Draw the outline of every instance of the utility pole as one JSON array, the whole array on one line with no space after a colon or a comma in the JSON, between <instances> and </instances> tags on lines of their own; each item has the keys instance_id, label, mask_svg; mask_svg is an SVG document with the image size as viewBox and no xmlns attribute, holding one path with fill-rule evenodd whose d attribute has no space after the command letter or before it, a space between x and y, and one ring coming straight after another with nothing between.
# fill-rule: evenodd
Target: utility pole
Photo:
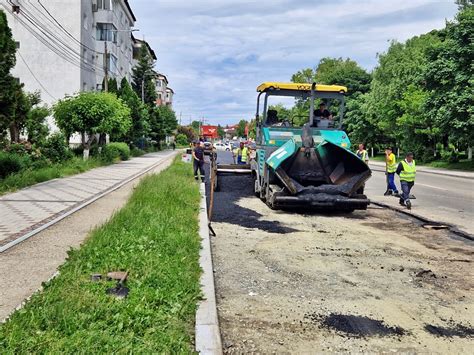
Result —
<instances>
[{"instance_id":1,"label":"utility pole","mask_svg":"<svg viewBox=\"0 0 474 355\"><path fill-rule=\"evenodd\" d=\"M104 42L104 81L104 91L107 92L108 92L108 54L107 41L107 37L106 40Z\"/></svg>"},{"instance_id":2,"label":"utility pole","mask_svg":"<svg viewBox=\"0 0 474 355\"><path fill-rule=\"evenodd\" d=\"M144 90L145 78L145 74L143 74L143 76L141 86L141 93L142 105L144 102Z\"/></svg>"}]
</instances>

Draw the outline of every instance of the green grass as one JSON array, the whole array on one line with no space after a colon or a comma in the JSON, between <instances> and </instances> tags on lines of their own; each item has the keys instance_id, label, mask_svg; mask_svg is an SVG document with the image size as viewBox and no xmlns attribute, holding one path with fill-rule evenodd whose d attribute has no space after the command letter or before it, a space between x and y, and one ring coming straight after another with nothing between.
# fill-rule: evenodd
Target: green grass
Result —
<instances>
[{"instance_id":1,"label":"green grass","mask_svg":"<svg viewBox=\"0 0 474 355\"><path fill-rule=\"evenodd\" d=\"M64 177L84 172L91 169L109 164L97 158L91 158L85 162L82 158L77 157L63 163L53 164L47 167L36 169L29 169L10 175L3 179L0 179L0 195L52 179Z\"/></svg>"},{"instance_id":2,"label":"green grass","mask_svg":"<svg viewBox=\"0 0 474 355\"><path fill-rule=\"evenodd\" d=\"M440 168L452 170L474 171L474 161L463 160L459 160L461 161L454 163L450 163L443 161L437 161L426 164L425 166L435 168Z\"/></svg>"},{"instance_id":3,"label":"green grass","mask_svg":"<svg viewBox=\"0 0 474 355\"><path fill-rule=\"evenodd\" d=\"M115 214L111 220L91 233L88 239L79 250L70 251L67 261L61 266L59 276L46 284L43 291L34 295L24 308L14 313L8 322L0 327L0 354L35 353L184 353L192 352L196 303L200 297L199 279L200 275L199 258L200 242L198 234L198 216L200 197L198 185L193 180L191 168L176 159L172 166L160 174L147 177L138 186L124 208ZM118 300L105 294L106 288L112 286L111 282L92 282L89 277L93 273L104 273L115 270L126 270L130 272L127 285L130 289L129 298Z\"/></svg>"}]
</instances>

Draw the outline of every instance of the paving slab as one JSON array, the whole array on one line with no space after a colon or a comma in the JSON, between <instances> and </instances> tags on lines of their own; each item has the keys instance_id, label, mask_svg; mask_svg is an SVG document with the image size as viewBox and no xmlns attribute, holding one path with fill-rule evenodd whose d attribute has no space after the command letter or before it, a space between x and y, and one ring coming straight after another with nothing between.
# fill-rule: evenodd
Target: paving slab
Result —
<instances>
[{"instance_id":1,"label":"paving slab","mask_svg":"<svg viewBox=\"0 0 474 355\"><path fill-rule=\"evenodd\" d=\"M13 243L23 236L34 231L52 221L107 192L112 190L126 181L139 175L176 153L174 152L166 151L146 155L108 166L93 169L83 173L65 178L55 179L26 188L16 192L0 196L0 250Z\"/></svg>"}]
</instances>

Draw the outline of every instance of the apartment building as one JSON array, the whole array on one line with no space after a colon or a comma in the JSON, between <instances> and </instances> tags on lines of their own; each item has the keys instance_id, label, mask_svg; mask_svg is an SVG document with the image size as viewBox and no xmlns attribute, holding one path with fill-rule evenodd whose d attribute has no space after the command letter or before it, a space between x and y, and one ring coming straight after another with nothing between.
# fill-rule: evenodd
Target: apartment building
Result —
<instances>
[{"instance_id":1,"label":"apartment building","mask_svg":"<svg viewBox=\"0 0 474 355\"><path fill-rule=\"evenodd\" d=\"M131 34L136 18L127 0L0 0L0 9L6 12L9 24L17 45L17 63L12 73L16 77L24 84L27 91L40 91L44 103L51 104L67 95L71 95L80 91L100 90L107 69L109 77L131 79L135 43Z\"/></svg>"},{"instance_id":2,"label":"apartment building","mask_svg":"<svg viewBox=\"0 0 474 355\"><path fill-rule=\"evenodd\" d=\"M160 73L157 72L155 77L156 83L157 99L156 104L159 106L172 106L174 92L168 85L169 83L167 78L164 74Z\"/></svg>"}]
</instances>

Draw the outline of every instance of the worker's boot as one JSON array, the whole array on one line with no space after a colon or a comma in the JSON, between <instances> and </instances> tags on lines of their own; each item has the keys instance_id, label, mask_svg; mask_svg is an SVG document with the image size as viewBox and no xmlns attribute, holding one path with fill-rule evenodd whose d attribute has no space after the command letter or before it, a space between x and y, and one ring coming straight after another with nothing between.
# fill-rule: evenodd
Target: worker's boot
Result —
<instances>
[{"instance_id":1,"label":"worker's boot","mask_svg":"<svg viewBox=\"0 0 474 355\"><path fill-rule=\"evenodd\" d=\"M411 203L408 199L406 202L406 206L408 210L411 210Z\"/></svg>"},{"instance_id":2,"label":"worker's boot","mask_svg":"<svg viewBox=\"0 0 474 355\"><path fill-rule=\"evenodd\" d=\"M401 199L400 198L399 203L401 206L405 206L405 203L403 199Z\"/></svg>"},{"instance_id":3,"label":"worker's boot","mask_svg":"<svg viewBox=\"0 0 474 355\"><path fill-rule=\"evenodd\" d=\"M384 196L388 196L392 195L392 191L389 189L388 188L384 194Z\"/></svg>"}]
</instances>

